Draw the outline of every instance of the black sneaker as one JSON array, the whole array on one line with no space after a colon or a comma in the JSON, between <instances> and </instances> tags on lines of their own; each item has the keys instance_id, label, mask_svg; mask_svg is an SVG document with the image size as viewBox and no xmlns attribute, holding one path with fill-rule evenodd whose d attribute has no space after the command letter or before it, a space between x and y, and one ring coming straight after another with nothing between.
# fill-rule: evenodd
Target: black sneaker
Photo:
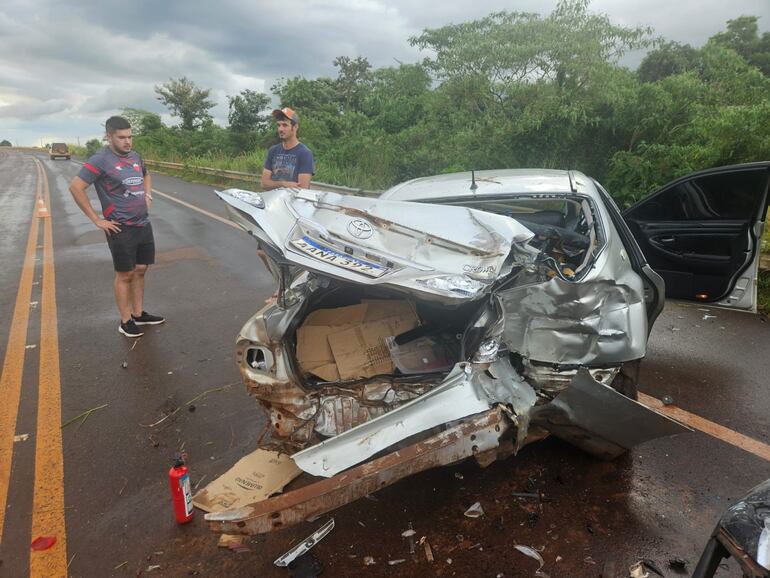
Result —
<instances>
[{"instance_id":1,"label":"black sneaker","mask_svg":"<svg viewBox=\"0 0 770 578\"><path fill-rule=\"evenodd\" d=\"M165 322L165 317L150 314L143 310L141 316L134 316L132 313L132 318L133 322L137 325L156 325L161 324Z\"/></svg>"},{"instance_id":2,"label":"black sneaker","mask_svg":"<svg viewBox=\"0 0 770 578\"><path fill-rule=\"evenodd\" d=\"M132 338L136 338L141 336L144 334L137 326L133 319L129 319L126 323L121 322L119 326L119 332L128 337Z\"/></svg>"}]
</instances>

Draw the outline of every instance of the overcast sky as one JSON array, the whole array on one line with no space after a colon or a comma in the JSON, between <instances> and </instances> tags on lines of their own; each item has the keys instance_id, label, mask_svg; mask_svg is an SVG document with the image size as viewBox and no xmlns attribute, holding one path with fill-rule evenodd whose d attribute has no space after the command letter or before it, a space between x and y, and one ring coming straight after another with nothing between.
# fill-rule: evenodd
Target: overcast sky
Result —
<instances>
[{"instance_id":1,"label":"overcast sky","mask_svg":"<svg viewBox=\"0 0 770 578\"><path fill-rule=\"evenodd\" d=\"M101 136L104 119L125 107L135 107L162 113L165 123L176 123L157 100L153 86L184 75L204 88L209 88L217 106L213 111L217 123L226 124L227 97L247 88L267 92L279 77L335 75L332 60L337 56L364 56L376 67L416 61L425 56L409 46L408 38L424 29L476 19L498 10L551 13L556 0L444 0L440 7L412 0L222 0L200 3L176 0L136 0L118 3L89 0L0 0L0 137L25 146L57 141L75 142ZM727 20L743 15L760 16L760 32L770 29L770 0L593 0L590 10L608 14L615 24L651 26L663 38L701 47L708 37L723 29Z\"/></svg>"}]
</instances>

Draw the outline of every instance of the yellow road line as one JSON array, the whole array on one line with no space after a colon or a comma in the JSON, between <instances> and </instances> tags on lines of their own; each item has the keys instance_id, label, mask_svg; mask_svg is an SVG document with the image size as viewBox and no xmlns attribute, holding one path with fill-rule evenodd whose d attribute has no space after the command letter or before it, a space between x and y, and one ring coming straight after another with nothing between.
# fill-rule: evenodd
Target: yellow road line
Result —
<instances>
[{"instance_id":1,"label":"yellow road line","mask_svg":"<svg viewBox=\"0 0 770 578\"><path fill-rule=\"evenodd\" d=\"M52 231L52 217L43 219L44 233L40 356L34 490L32 524L32 539L41 536L56 536L56 544L48 550L30 552L30 578L67 578L67 546L64 507L64 479L61 422L61 392L55 276ZM36 159L39 176L42 182L45 205L50 209L50 195L47 178L41 162Z\"/></svg>"},{"instance_id":2,"label":"yellow road line","mask_svg":"<svg viewBox=\"0 0 770 578\"><path fill-rule=\"evenodd\" d=\"M665 404L656 398L639 392L638 396L639 402L663 414L704 433L755 455L770 462L770 445L764 443L734 431L728 428L675 406Z\"/></svg>"},{"instance_id":3,"label":"yellow road line","mask_svg":"<svg viewBox=\"0 0 770 578\"><path fill-rule=\"evenodd\" d=\"M30 226L28 239L6 351L0 381L0 543L2 540L13 453L13 440L15 433L24 365L33 277L35 268L35 260L39 223L36 216L37 206L33 202L33 218ZM41 184L38 178L37 194L40 194Z\"/></svg>"},{"instance_id":4,"label":"yellow road line","mask_svg":"<svg viewBox=\"0 0 770 578\"><path fill-rule=\"evenodd\" d=\"M241 231L244 230L239 226L231 221L210 212L165 193L153 188L153 192L179 204L198 212Z\"/></svg>"}]
</instances>

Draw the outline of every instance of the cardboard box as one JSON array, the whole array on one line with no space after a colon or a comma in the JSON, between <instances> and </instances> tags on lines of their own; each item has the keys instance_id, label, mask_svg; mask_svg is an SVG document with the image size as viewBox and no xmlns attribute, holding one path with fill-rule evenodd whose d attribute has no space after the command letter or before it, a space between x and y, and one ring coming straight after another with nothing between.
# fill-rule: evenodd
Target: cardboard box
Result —
<instances>
[{"instance_id":1,"label":"cardboard box","mask_svg":"<svg viewBox=\"0 0 770 578\"><path fill-rule=\"evenodd\" d=\"M360 304L337 308L316 310L308 316L297 332L297 357L300 367L305 371L327 381L337 381L341 379L352 379L394 372L395 368L389 354L385 339L417 327L420 322L412 302L402 300L370 300Z\"/></svg>"}]
</instances>

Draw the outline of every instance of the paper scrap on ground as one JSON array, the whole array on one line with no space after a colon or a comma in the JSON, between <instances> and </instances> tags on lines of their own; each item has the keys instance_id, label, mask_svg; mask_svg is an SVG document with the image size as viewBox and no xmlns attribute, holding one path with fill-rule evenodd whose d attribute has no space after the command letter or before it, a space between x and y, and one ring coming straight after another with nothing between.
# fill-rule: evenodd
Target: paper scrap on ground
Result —
<instances>
[{"instance_id":1,"label":"paper scrap on ground","mask_svg":"<svg viewBox=\"0 0 770 578\"><path fill-rule=\"evenodd\" d=\"M290 456L273 451L258 449L240 460L227 472L209 484L193 497L193 505L207 512L219 512L240 507L263 500L275 493L281 491L286 484L300 475L301 471L296 465Z\"/></svg>"}]
</instances>

